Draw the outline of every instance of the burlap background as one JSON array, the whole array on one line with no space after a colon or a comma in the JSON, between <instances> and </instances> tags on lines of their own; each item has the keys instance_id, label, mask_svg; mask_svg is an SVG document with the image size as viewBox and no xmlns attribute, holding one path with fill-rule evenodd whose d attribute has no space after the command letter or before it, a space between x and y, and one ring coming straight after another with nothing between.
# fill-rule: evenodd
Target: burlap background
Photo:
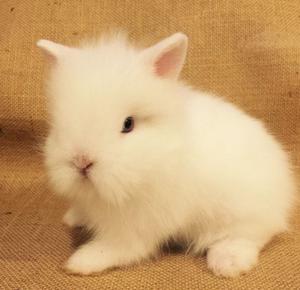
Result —
<instances>
[{"instance_id":1,"label":"burlap background","mask_svg":"<svg viewBox=\"0 0 300 290\"><path fill-rule=\"evenodd\" d=\"M59 267L72 251L72 235L62 226L60 221L65 205L53 195L47 187L37 144L46 131L46 111L42 85L43 58L34 45L39 38L46 38L72 45L84 37L94 36L113 27L121 27L129 30L131 38L151 43L176 31L184 31L190 38L190 47L183 77L195 86L221 94L255 116L264 120L270 129L281 141L291 153L294 163L298 168L300 161L300 87L300 0L214 0L160 1L70 0L0 0L0 229L0 289L204 289L300 289L300 216L298 207L293 218L293 229L291 233L281 235L272 242L262 254L260 264L250 274L234 280L216 278L206 270L204 257L196 260L178 253L166 255L160 260L146 263L139 266L114 271L95 277L71 277L62 272Z\"/></svg>"}]
</instances>

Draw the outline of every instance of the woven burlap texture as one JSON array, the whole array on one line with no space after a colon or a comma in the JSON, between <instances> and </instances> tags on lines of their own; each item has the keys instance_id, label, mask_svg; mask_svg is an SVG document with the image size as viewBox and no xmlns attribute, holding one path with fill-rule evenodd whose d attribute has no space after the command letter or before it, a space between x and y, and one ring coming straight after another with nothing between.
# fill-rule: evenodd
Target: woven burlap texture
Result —
<instances>
[{"instance_id":1,"label":"woven burlap texture","mask_svg":"<svg viewBox=\"0 0 300 290\"><path fill-rule=\"evenodd\" d=\"M298 207L292 219L292 231L275 238L262 253L259 265L247 275L232 280L217 278L206 269L205 257L193 258L181 253L164 253L160 259L123 269L119 269L92 277L67 276L60 267L73 251L81 234L72 232L61 225L61 217L67 206L48 189L39 148L40 138L46 134L46 99L43 93L44 60L34 43L42 37L67 44L77 44L81 38L94 37L111 28L127 29L132 40L143 40L145 44L150 44L177 31L184 31L189 37L189 52L182 78L194 86L218 94L235 103L251 114L265 121L268 128L284 145L290 153L295 166L295 171L299 173L300 153L300 6L299 0L241 0L221 1L191 0L183 1L133 0L129 1L99 0L82 1L78 0L2 0L0 6L0 189L0 289L300 289L300 216Z\"/></svg>"}]
</instances>

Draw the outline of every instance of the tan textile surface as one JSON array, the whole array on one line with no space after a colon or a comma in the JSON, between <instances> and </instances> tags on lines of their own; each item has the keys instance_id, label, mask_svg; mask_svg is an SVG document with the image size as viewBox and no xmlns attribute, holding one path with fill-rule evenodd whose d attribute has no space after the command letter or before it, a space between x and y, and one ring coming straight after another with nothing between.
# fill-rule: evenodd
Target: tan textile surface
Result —
<instances>
[{"instance_id":1,"label":"tan textile surface","mask_svg":"<svg viewBox=\"0 0 300 290\"><path fill-rule=\"evenodd\" d=\"M300 0L189 0L185 1L143 0L88 0L0 0L0 249L0 289L300 289L300 215L298 206L293 216L291 232L276 237L262 253L259 265L250 273L237 279L229 280L215 277L206 269L205 257L194 259L179 252L165 253L161 259L91 277L67 276L60 268L78 242L78 233L72 233L61 224L61 217L67 205L52 194L47 186L38 146L39 141L46 131L46 103L42 88L42 81L44 64L42 55L35 46L36 39L45 38L73 45L84 37L91 37L114 27L129 29L131 39L146 39L146 43L151 43L176 31L184 31L190 38L190 48L183 76L192 85L220 94L237 104L253 115L263 119L269 128L289 150L298 173L300 162Z\"/></svg>"}]
</instances>

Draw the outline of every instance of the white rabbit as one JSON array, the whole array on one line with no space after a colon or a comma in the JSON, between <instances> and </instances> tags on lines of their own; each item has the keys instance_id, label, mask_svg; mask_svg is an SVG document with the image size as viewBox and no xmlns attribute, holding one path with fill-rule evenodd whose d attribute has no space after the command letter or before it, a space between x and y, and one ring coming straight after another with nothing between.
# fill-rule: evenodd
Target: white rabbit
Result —
<instances>
[{"instance_id":1,"label":"white rabbit","mask_svg":"<svg viewBox=\"0 0 300 290\"><path fill-rule=\"evenodd\" d=\"M45 147L46 166L55 191L70 200L71 207L64 217L64 222L70 226L84 225L95 233L93 239L74 253L65 265L67 271L80 274L90 274L114 267L132 264L157 254L161 245L171 239L177 239L186 243L190 253L201 253L206 251L208 267L216 274L231 277L247 271L257 263L259 251L273 236L287 229L288 218L294 199L295 186L287 155L278 143L260 122L220 98L192 89L177 80L185 60L187 45L187 35L177 33L146 49L133 47L121 34L103 38L99 41L75 49L46 40L41 40L36 44L43 49L52 61L52 67L47 85L51 126Z\"/></svg>"}]
</instances>

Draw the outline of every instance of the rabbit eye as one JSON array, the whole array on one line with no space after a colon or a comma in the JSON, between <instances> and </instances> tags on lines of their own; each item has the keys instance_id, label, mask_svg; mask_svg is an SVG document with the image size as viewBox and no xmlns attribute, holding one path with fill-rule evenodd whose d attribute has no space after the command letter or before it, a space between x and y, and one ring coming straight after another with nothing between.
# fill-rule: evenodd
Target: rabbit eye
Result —
<instances>
[{"instance_id":1,"label":"rabbit eye","mask_svg":"<svg viewBox=\"0 0 300 290\"><path fill-rule=\"evenodd\" d=\"M123 125L122 131L120 132L124 133L128 133L132 131L134 127L134 121L133 117L127 117L124 122Z\"/></svg>"}]
</instances>

